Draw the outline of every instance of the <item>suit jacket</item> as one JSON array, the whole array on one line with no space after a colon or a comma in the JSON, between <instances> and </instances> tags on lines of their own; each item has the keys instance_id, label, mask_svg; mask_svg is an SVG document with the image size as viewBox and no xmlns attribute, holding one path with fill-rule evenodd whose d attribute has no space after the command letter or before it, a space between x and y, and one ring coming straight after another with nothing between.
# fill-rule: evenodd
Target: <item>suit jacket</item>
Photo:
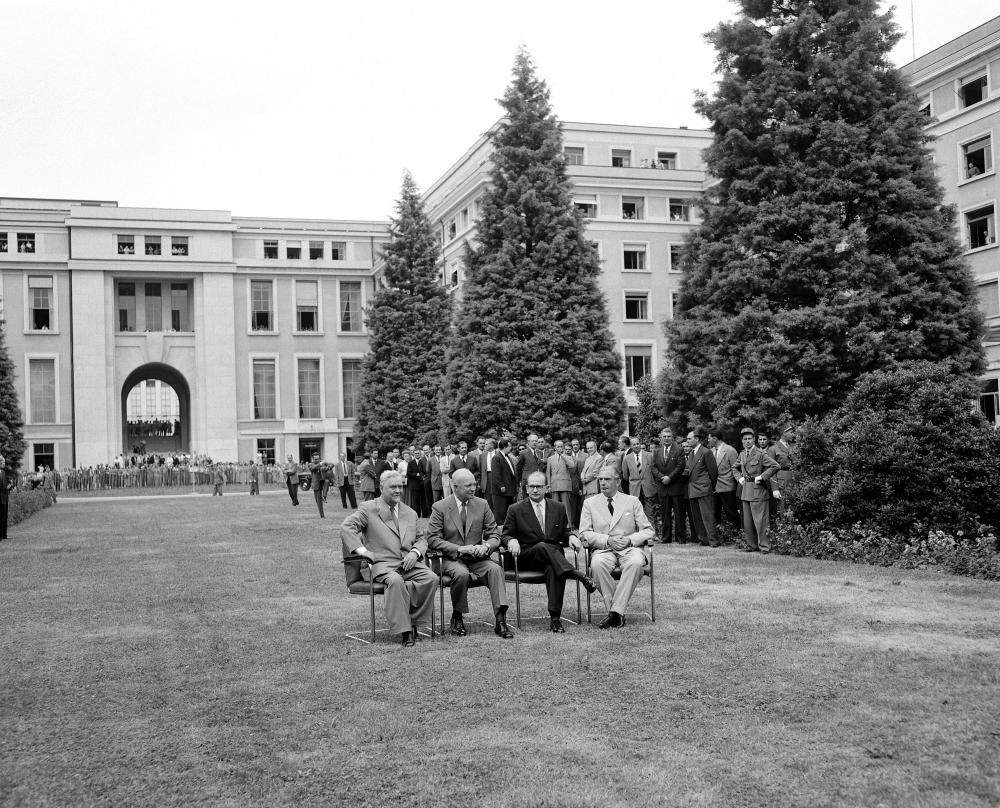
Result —
<instances>
[{"instance_id":1,"label":"suit jacket","mask_svg":"<svg viewBox=\"0 0 1000 808\"><path fill-rule=\"evenodd\" d=\"M588 456L584 450L570 454L576 462L574 468L570 469L571 479L574 493L580 493L582 486L582 472Z\"/></svg>"},{"instance_id":2,"label":"suit jacket","mask_svg":"<svg viewBox=\"0 0 1000 808\"><path fill-rule=\"evenodd\" d=\"M440 458L435 455L430 458L430 477L432 489L438 490L442 490L442 482Z\"/></svg>"},{"instance_id":3,"label":"suit jacket","mask_svg":"<svg viewBox=\"0 0 1000 808\"><path fill-rule=\"evenodd\" d=\"M789 446L780 440L773 443L767 450L767 454L778 464L779 469L771 480L771 489L782 490L786 489L792 479L793 457Z\"/></svg>"},{"instance_id":4,"label":"suit jacket","mask_svg":"<svg viewBox=\"0 0 1000 808\"><path fill-rule=\"evenodd\" d=\"M657 483L654 472L653 454L647 451L641 451L640 457L641 461L641 468L637 468L635 452L629 452L625 457L623 463L623 479L628 485L628 493L632 496L637 496L641 494L648 497L653 497L658 495L660 487Z\"/></svg>"},{"instance_id":5,"label":"suit jacket","mask_svg":"<svg viewBox=\"0 0 1000 808\"><path fill-rule=\"evenodd\" d=\"M688 499L694 499L710 495L714 492L716 482L718 474L717 466L714 455L709 447L700 444L691 454L686 465L688 473Z\"/></svg>"},{"instance_id":6,"label":"suit jacket","mask_svg":"<svg viewBox=\"0 0 1000 808\"><path fill-rule=\"evenodd\" d=\"M541 450L536 456L530 449L524 449L518 456L515 467L517 478L521 485L525 484L528 476L536 471L546 472L546 463L542 456Z\"/></svg>"},{"instance_id":7,"label":"suit jacket","mask_svg":"<svg viewBox=\"0 0 1000 808\"><path fill-rule=\"evenodd\" d=\"M638 547L644 546L648 540L654 538L654 531L647 518L638 497L618 492L614 495L614 515L609 512L606 497L601 495L589 498L584 501L580 522L580 536L589 548L599 550L608 549L607 545L609 537L629 536L631 546Z\"/></svg>"},{"instance_id":8,"label":"suit jacket","mask_svg":"<svg viewBox=\"0 0 1000 808\"><path fill-rule=\"evenodd\" d=\"M346 461L347 473L345 477L344 470L344 465L345 461L338 461L333 464L334 480L336 486L339 487L346 485L353 485L356 471L354 463L350 461Z\"/></svg>"},{"instance_id":9,"label":"suit jacket","mask_svg":"<svg viewBox=\"0 0 1000 808\"><path fill-rule=\"evenodd\" d=\"M721 440L713 451L717 462L718 476L716 484L716 490L718 493L736 491L736 479L734 475L734 468L739 456L736 450Z\"/></svg>"},{"instance_id":10,"label":"suit jacket","mask_svg":"<svg viewBox=\"0 0 1000 808\"><path fill-rule=\"evenodd\" d=\"M566 512L561 503L550 499L545 499L545 526L541 526L536 517L531 500L526 498L512 505L508 510L503 529L502 541L505 548L511 539L516 539L524 548L543 542L565 547L569 545L570 530Z\"/></svg>"},{"instance_id":11,"label":"suit jacket","mask_svg":"<svg viewBox=\"0 0 1000 808\"><path fill-rule=\"evenodd\" d=\"M657 481L660 487L660 496L681 496L686 493L687 481L683 474L685 466L685 460L683 450L675 442L671 441L665 454L662 446L654 453L653 462L657 475ZM669 477L669 482L665 484L661 481L664 476Z\"/></svg>"},{"instance_id":12,"label":"suit jacket","mask_svg":"<svg viewBox=\"0 0 1000 808\"><path fill-rule=\"evenodd\" d=\"M341 526L342 549L344 556L353 555L356 549L362 545L374 555L375 562L400 563L411 549L416 549L422 558L426 554L427 542L417 531L417 512L400 501L398 505L398 530L393 521L390 508L381 497L374 500L363 502L357 510L346 518Z\"/></svg>"},{"instance_id":13,"label":"suit jacket","mask_svg":"<svg viewBox=\"0 0 1000 808\"><path fill-rule=\"evenodd\" d=\"M461 547L486 543L491 553L499 547L501 532L486 501L478 497L472 497L466 505L466 529L463 534L461 525L460 508L457 498L453 495L433 504L427 534L428 547L432 550L438 550L451 559L459 559Z\"/></svg>"},{"instance_id":14,"label":"suit jacket","mask_svg":"<svg viewBox=\"0 0 1000 808\"><path fill-rule=\"evenodd\" d=\"M597 476L604 464L604 459L597 451L592 455L588 455L584 463L580 477L584 496L600 493L599 484L597 480Z\"/></svg>"},{"instance_id":15,"label":"suit jacket","mask_svg":"<svg viewBox=\"0 0 1000 808\"><path fill-rule=\"evenodd\" d=\"M380 485L381 475L388 470L396 470L394 463L386 459L380 459L375 466L375 481L376 485L375 490L376 493L380 492Z\"/></svg>"},{"instance_id":16,"label":"suit jacket","mask_svg":"<svg viewBox=\"0 0 1000 808\"><path fill-rule=\"evenodd\" d=\"M465 468L472 472L474 476L478 479L479 465L477 459L470 454L466 455L464 461L460 455L453 455L451 458L451 471L453 475L457 469Z\"/></svg>"},{"instance_id":17,"label":"suit jacket","mask_svg":"<svg viewBox=\"0 0 1000 808\"><path fill-rule=\"evenodd\" d=\"M514 469L514 458L509 459L499 452L493 459L493 469L491 483L493 496L502 496L512 499L517 495L518 483Z\"/></svg>"},{"instance_id":18,"label":"suit jacket","mask_svg":"<svg viewBox=\"0 0 1000 808\"><path fill-rule=\"evenodd\" d=\"M492 457L488 457L489 451L481 453L477 460L479 464L479 472L477 476L478 484L481 491L485 492L489 490L489 476L495 474L497 461L500 456L499 450L494 450ZM489 472L487 467L489 463Z\"/></svg>"},{"instance_id":19,"label":"suit jacket","mask_svg":"<svg viewBox=\"0 0 1000 808\"><path fill-rule=\"evenodd\" d=\"M746 480L741 487L739 498L745 501L762 501L769 500L771 496L771 490L769 481L779 470L779 464L765 451L755 446L748 450L743 450L739 455L734 472L737 479L742 477ZM759 476L763 478L761 484L757 484L754 480Z\"/></svg>"},{"instance_id":20,"label":"suit jacket","mask_svg":"<svg viewBox=\"0 0 1000 808\"><path fill-rule=\"evenodd\" d=\"M573 487L572 472L576 467L576 460L569 454L552 453L546 461L546 477L548 482L549 490L553 492L569 492L577 490Z\"/></svg>"},{"instance_id":21,"label":"suit jacket","mask_svg":"<svg viewBox=\"0 0 1000 808\"><path fill-rule=\"evenodd\" d=\"M362 493L374 493L378 487L375 467L372 463L370 458L365 458L361 463L358 469L360 476L360 489Z\"/></svg>"},{"instance_id":22,"label":"suit jacket","mask_svg":"<svg viewBox=\"0 0 1000 808\"><path fill-rule=\"evenodd\" d=\"M421 479L423 482L430 481L432 473L432 468L430 459L425 455L417 461Z\"/></svg>"},{"instance_id":23,"label":"suit jacket","mask_svg":"<svg viewBox=\"0 0 1000 808\"><path fill-rule=\"evenodd\" d=\"M422 485L422 475L420 469L420 461L411 458L406 464L406 474L405 474L407 485L412 486L414 491Z\"/></svg>"}]
</instances>

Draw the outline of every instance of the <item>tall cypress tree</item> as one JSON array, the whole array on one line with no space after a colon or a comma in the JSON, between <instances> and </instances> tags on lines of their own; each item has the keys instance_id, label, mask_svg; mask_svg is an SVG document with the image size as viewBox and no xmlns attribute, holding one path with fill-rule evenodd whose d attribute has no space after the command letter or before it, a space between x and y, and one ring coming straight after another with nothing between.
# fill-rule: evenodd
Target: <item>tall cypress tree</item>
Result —
<instances>
[{"instance_id":1,"label":"tall cypress tree","mask_svg":"<svg viewBox=\"0 0 1000 808\"><path fill-rule=\"evenodd\" d=\"M705 154L708 172L718 180L705 197L703 224L690 237L677 318L666 326L674 371L665 402L675 412L732 426L738 421L773 422L780 418L822 414L840 404L860 374L917 358L948 363L956 373L975 374L983 368L982 320L954 232L952 210L942 204L916 95L887 57L900 35L889 14L879 14L876 0L741 0L742 16L707 35L717 48L720 82L714 97L701 96L696 108L711 121L714 141Z\"/></svg>"},{"instance_id":2,"label":"tall cypress tree","mask_svg":"<svg viewBox=\"0 0 1000 808\"><path fill-rule=\"evenodd\" d=\"M536 74L528 53L522 48L516 57L512 80L501 102L506 117L493 134L491 185L483 196L477 243L466 255L466 280L448 355L448 369L441 392L442 425L448 434L468 437L491 429L499 433L507 428L522 436L532 431L548 434L612 435L620 429L624 412L620 358L614 349L606 303L598 283L600 264L595 250L586 237L582 218L574 208L562 150L562 127L550 108L548 87Z\"/></svg>"},{"instance_id":3,"label":"tall cypress tree","mask_svg":"<svg viewBox=\"0 0 1000 808\"><path fill-rule=\"evenodd\" d=\"M17 469L21 463L25 446L23 438L23 416L15 385L15 370L6 346L6 324L0 319L0 453L4 456L8 470Z\"/></svg>"},{"instance_id":4,"label":"tall cypress tree","mask_svg":"<svg viewBox=\"0 0 1000 808\"><path fill-rule=\"evenodd\" d=\"M451 300L440 281L438 244L418 189L410 173L405 171L396 217L391 219L389 229L390 240L383 250L385 285L377 289L366 315L371 349L364 359L360 395L360 412L355 429L356 439L369 447L396 446L434 442L437 434L437 396L445 365L445 344L451 313Z\"/></svg>"}]
</instances>

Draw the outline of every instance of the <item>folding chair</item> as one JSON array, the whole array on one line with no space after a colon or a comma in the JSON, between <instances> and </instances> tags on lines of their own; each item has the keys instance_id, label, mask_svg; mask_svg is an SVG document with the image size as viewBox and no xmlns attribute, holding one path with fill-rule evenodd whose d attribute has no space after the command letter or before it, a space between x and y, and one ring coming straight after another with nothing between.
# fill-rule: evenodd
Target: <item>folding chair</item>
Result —
<instances>
[{"instance_id":1,"label":"folding chair","mask_svg":"<svg viewBox=\"0 0 1000 808\"><path fill-rule=\"evenodd\" d=\"M520 588L521 584L537 584L546 585L545 572L541 570L520 570L517 559L505 547L499 548L506 582L515 582L516 626L521 629L521 619ZM576 579L577 622L566 618L561 618L577 626L582 620L580 585L580 581ZM574 567L579 570L579 562L578 551L574 550ZM549 615L523 618L527 620L549 619Z\"/></svg>"},{"instance_id":2,"label":"folding chair","mask_svg":"<svg viewBox=\"0 0 1000 808\"><path fill-rule=\"evenodd\" d=\"M443 553L434 549L426 554L431 567L439 577L439 591L441 622L439 635L444 637L445 590L450 588L452 581L451 576L446 573L443 568ZM469 588L485 587L487 582L471 572ZM493 626L494 622L479 621L486 625ZM434 624L432 620L432 636L434 633ZM493 558L496 553L492 553L489 557ZM499 561L498 557L492 560ZM436 560L437 567L433 566Z\"/></svg>"},{"instance_id":3,"label":"folding chair","mask_svg":"<svg viewBox=\"0 0 1000 808\"><path fill-rule=\"evenodd\" d=\"M650 586L650 610L648 614L644 612L639 613L650 618L651 622L655 622L655 582L653 562L654 555L653 550L653 541L650 539L642 546L646 560L643 572L643 578L648 578ZM586 551L586 575L591 576L591 563L594 550L589 547ZM587 605L588 623L592 621L591 594L587 593ZM616 566L612 572L612 576L617 582L621 579L621 566ZM600 612L596 614L607 614Z\"/></svg>"},{"instance_id":4,"label":"folding chair","mask_svg":"<svg viewBox=\"0 0 1000 808\"><path fill-rule=\"evenodd\" d=\"M345 636L369 645L375 642L377 633L389 632L388 628L376 629L375 594L383 595L385 591L385 584L371 581L370 561L366 557L354 555L344 557L343 561L348 592L354 595L368 595L370 603L370 639L365 639L360 632L347 632ZM431 629L431 638L435 633L435 612L432 600Z\"/></svg>"}]
</instances>

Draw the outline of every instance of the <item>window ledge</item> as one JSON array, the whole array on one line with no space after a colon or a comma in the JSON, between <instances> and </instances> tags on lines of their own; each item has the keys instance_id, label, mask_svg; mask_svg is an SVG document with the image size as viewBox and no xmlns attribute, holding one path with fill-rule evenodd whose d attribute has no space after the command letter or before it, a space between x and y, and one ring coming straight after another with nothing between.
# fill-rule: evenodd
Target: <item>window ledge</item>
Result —
<instances>
[{"instance_id":1,"label":"window ledge","mask_svg":"<svg viewBox=\"0 0 1000 808\"><path fill-rule=\"evenodd\" d=\"M969 248L965 250L965 255L971 254L978 253L997 248L998 245L995 241L980 247L974 248Z\"/></svg>"},{"instance_id":2,"label":"window ledge","mask_svg":"<svg viewBox=\"0 0 1000 808\"><path fill-rule=\"evenodd\" d=\"M339 336L366 336L368 332L363 330L351 331L344 331L338 329L336 333Z\"/></svg>"},{"instance_id":3,"label":"window ledge","mask_svg":"<svg viewBox=\"0 0 1000 808\"><path fill-rule=\"evenodd\" d=\"M247 332L249 336L275 336L279 334L279 332L275 330L250 330Z\"/></svg>"},{"instance_id":4,"label":"window ledge","mask_svg":"<svg viewBox=\"0 0 1000 808\"><path fill-rule=\"evenodd\" d=\"M23 333L26 335L59 335L60 331L57 329L25 329Z\"/></svg>"},{"instance_id":5,"label":"window ledge","mask_svg":"<svg viewBox=\"0 0 1000 808\"><path fill-rule=\"evenodd\" d=\"M623 319L622 322L624 324L647 324L655 322L651 319L647 318L645 319Z\"/></svg>"},{"instance_id":6,"label":"window ledge","mask_svg":"<svg viewBox=\"0 0 1000 808\"><path fill-rule=\"evenodd\" d=\"M957 184L958 188L982 179L995 176L995 169L991 169L983 173L962 179Z\"/></svg>"}]
</instances>

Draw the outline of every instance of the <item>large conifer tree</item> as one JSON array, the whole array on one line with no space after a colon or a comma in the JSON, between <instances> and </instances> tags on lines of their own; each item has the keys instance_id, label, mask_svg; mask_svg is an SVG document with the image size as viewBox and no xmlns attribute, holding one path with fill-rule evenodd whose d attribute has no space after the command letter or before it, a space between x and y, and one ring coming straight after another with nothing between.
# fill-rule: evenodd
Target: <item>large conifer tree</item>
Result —
<instances>
[{"instance_id":1,"label":"large conifer tree","mask_svg":"<svg viewBox=\"0 0 1000 808\"><path fill-rule=\"evenodd\" d=\"M24 452L23 427L23 416L15 385L15 370L6 346L6 324L0 320L0 453L4 456L8 470L13 470L19 468Z\"/></svg>"},{"instance_id":2,"label":"large conifer tree","mask_svg":"<svg viewBox=\"0 0 1000 808\"><path fill-rule=\"evenodd\" d=\"M714 141L705 156L708 172L719 180L706 195L703 222L690 239L677 319L667 325L673 371L665 400L670 410L732 426L739 420L772 424L778 418L821 414L840 404L860 374L917 358L949 363L958 374L982 370L982 321L953 230L953 212L942 204L916 95L887 57L900 35L889 14L879 14L876 0L741 0L742 16L707 35L718 50L719 87L713 97L700 97L696 108L711 121Z\"/></svg>"},{"instance_id":3,"label":"large conifer tree","mask_svg":"<svg viewBox=\"0 0 1000 808\"><path fill-rule=\"evenodd\" d=\"M360 396L360 412L355 431L356 439L370 448L435 442L437 432L437 396L444 368L445 348L451 313L451 300L440 281L439 246L428 218L418 189L410 173L405 172L396 217L390 220L390 240L383 251L385 285L378 288L367 311L370 351L364 360Z\"/></svg>"},{"instance_id":4,"label":"large conifer tree","mask_svg":"<svg viewBox=\"0 0 1000 808\"><path fill-rule=\"evenodd\" d=\"M597 253L585 235L582 218L574 208L562 150L562 127L552 112L546 83L536 76L530 57L522 47L517 56L512 80L501 102L506 117L493 134L491 185L483 196L477 246L467 252L465 285L448 356L448 368L441 394L442 425L450 436L472 436L492 429L498 433L508 428L521 437L534 430L544 434L612 435L620 429L624 412L620 358L614 350L606 305L598 281L600 266Z\"/></svg>"}]
</instances>

